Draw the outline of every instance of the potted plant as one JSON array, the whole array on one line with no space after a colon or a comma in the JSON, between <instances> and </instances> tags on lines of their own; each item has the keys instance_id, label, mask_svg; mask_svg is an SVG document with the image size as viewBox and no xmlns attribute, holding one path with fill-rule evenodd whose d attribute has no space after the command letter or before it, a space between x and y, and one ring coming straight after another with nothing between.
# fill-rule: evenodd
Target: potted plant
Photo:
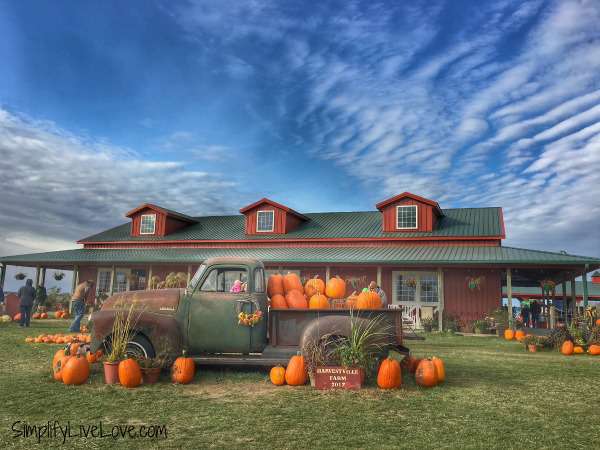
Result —
<instances>
[{"instance_id":1,"label":"potted plant","mask_svg":"<svg viewBox=\"0 0 600 450\"><path fill-rule=\"evenodd\" d=\"M481 320L475 320L473 323L473 329L475 334L483 334L487 333L489 329L489 325L487 321L483 319L479 319Z\"/></svg>"},{"instance_id":2,"label":"potted plant","mask_svg":"<svg viewBox=\"0 0 600 450\"><path fill-rule=\"evenodd\" d=\"M134 307L133 302L128 309L121 307L117 307L113 324L111 338L108 344L108 351L104 363L105 384L116 384L119 382L118 373L119 362L126 357L127 344L132 338L132 332L135 327L136 319L133 315Z\"/></svg>"},{"instance_id":3,"label":"potted plant","mask_svg":"<svg viewBox=\"0 0 600 450\"><path fill-rule=\"evenodd\" d=\"M494 323L497 336L501 337L504 335L504 331L509 327L509 323L507 313L507 311L502 308L494 309L490 314L491 319L492 318Z\"/></svg>"},{"instance_id":4,"label":"potted plant","mask_svg":"<svg viewBox=\"0 0 600 450\"><path fill-rule=\"evenodd\" d=\"M539 347L543 345L542 339L537 336L532 335L528 335L523 338L522 342L526 348L529 352L537 352Z\"/></svg>"},{"instance_id":5,"label":"potted plant","mask_svg":"<svg viewBox=\"0 0 600 450\"><path fill-rule=\"evenodd\" d=\"M63 272L54 272L53 276L56 281L59 281L63 279L65 275Z\"/></svg>"},{"instance_id":6,"label":"potted plant","mask_svg":"<svg viewBox=\"0 0 600 450\"><path fill-rule=\"evenodd\" d=\"M26 274L22 272L19 272L15 274L14 277L16 280L22 280L26 278Z\"/></svg>"},{"instance_id":7,"label":"potted plant","mask_svg":"<svg viewBox=\"0 0 600 450\"><path fill-rule=\"evenodd\" d=\"M160 354L153 358L147 357L143 357L137 358L138 364L140 365L144 384L153 384L157 383L160 377L161 371L166 365L167 358L169 357L165 354Z\"/></svg>"}]
</instances>

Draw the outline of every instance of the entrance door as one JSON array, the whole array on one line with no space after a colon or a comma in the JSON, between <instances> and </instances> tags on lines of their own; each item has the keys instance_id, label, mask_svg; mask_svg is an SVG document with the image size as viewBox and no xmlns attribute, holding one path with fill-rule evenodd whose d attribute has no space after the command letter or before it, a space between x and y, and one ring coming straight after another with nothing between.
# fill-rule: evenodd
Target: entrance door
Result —
<instances>
[{"instance_id":1,"label":"entrance door","mask_svg":"<svg viewBox=\"0 0 600 450\"><path fill-rule=\"evenodd\" d=\"M242 353L246 354L250 352L251 327L238 325L238 314L242 311L250 313L252 309L252 298L249 292L242 290L238 292L231 292L236 280L247 285L248 279L247 269L243 267L227 266L213 266L196 288L190 302L190 316L188 334L191 354L218 353Z\"/></svg>"},{"instance_id":2,"label":"entrance door","mask_svg":"<svg viewBox=\"0 0 600 450\"><path fill-rule=\"evenodd\" d=\"M406 271L392 271L393 290L392 297L392 303L401 306L403 313L403 320L409 322L416 328L421 328L421 323L422 319L433 319L433 313L439 306L438 280L436 272L414 271L410 272Z\"/></svg>"}]
</instances>

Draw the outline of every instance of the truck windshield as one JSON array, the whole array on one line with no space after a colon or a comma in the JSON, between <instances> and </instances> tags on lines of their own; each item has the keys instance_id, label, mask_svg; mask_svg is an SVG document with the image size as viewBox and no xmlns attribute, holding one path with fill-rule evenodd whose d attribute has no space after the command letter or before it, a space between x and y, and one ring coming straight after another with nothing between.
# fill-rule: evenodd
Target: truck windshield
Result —
<instances>
[{"instance_id":1,"label":"truck windshield","mask_svg":"<svg viewBox=\"0 0 600 450\"><path fill-rule=\"evenodd\" d=\"M189 284L188 287L194 289L198 282L201 277L206 269L206 264L201 264L194 275Z\"/></svg>"}]
</instances>

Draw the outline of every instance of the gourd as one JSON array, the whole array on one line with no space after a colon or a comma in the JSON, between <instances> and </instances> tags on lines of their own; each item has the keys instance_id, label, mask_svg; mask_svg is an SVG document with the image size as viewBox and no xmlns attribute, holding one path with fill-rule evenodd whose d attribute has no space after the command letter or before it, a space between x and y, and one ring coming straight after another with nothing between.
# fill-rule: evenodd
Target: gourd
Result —
<instances>
[{"instance_id":1,"label":"gourd","mask_svg":"<svg viewBox=\"0 0 600 450\"><path fill-rule=\"evenodd\" d=\"M271 308L280 309L287 309L288 307L287 303L284 296L280 294L276 294L271 297Z\"/></svg>"},{"instance_id":2,"label":"gourd","mask_svg":"<svg viewBox=\"0 0 600 450\"><path fill-rule=\"evenodd\" d=\"M305 363L304 357L298 354L291 357L289 361L288 365L285 371L285 380L288 385L292 386L296 386L305 385L307 378L307 371Z\"/></svg>"},{"instance_id":3,"label":"gourd","mask_svg":"<svg viewBox=\"0 0 600 450\"><path fill-rule=\"evenodd\" d=\"M573 351L574 354L583 354L584 352L584 350L582 346L574 346Z\"/></svg>"},{"instance_id":4,"label":"gourd","mask_svg":"<svg viewBox=\"0 0 600 450\"><path fill-rule=\"evenodd\" d=\"M378 386L382 389L392 389L400 387L402 382L401 368L399 363L396 359L387 358L381 362L378 372L377 378L377 382Z\"/></svg>"},{"instance_id":5,"label":"gourd","mask_svg":"<svg viewBox=\"0 0 600 450\"><path fill-rule=\"evenodd\" d=\"M304 288L305 294L310 298L316 294L325 294L325 284L323 280L319 278L319 275L315 275L314 277L306 281Z\"/></svg>"},{"instance_id":6,"label":"gourd","mask_svg":"<svg viewBox=\"0 0 600 450\"><path fill-rule=\"evenodd\" d=\"M561 353L564 355L568 356L573 354L574 352L574 345L572 341L568 340L564 341L561 347Z\"/></svg>"},{"instance_id":7,"label":"gourd","mask_svg":"<svg viewBox=\"0 0 600 450\"><path fill-rule=\"evenodd\" d=\"M345 298L346 288L346 284L343 279L336 275L336 276L327 281L326 288L325 292L327 297L335 299L341 298Z\"/></svg>"},{"instance_id":8,"label":"gourd","mask_svg":"<svg viewBox=\"0 0 600 450\"><path fill-rule=\"evenodd\" d=\"M431 358L431 360L436 368L438 383L440 383L444 382L446 377L445 366L443 360L435 356Z\"/></svg>"},{"instance_id":9,"label":"gourd","mask_svg":"<svg viewBox=\"0 0 600 450\"><path fill-rule=\"evenodd\" d=\"M375 292L371 291L364 291L359 294L356 305L356 308L360 310L369 309L381 309L382 307L380 295Z\"/></svg>"},{"instance_id":10,"label":"gourd","mask_svg":"<svg viewBox=\"0 0 600 450\"><path fill-rule=\"evenodd\" d=\"M299 276L294 273L290 272L283 277L283 283L284 289L286 294L294 290L299 291L302 295L304 292L304 288L301 282Z\"/></svg>"},{"instance_id":11,"label":"gourd","mask_svg":"<svg viewBox=\"0 0 600 450\"><path fill-rule=\"evenodd\" d=\"M96 354L96 353L88 351L86 354L86 358L88 362L88 363L92 364L97 362L98 358Z\"/></svg>"},{"instance_id":12,"label":"gourd","mask_svg":"<svg viewBox=\"0 0 600 450\"><path fill-rule=\"evenodd\" d=\"M424 387L431 387L435 386L438 382L438 377L436 367L434 363L429 359L423 359L419 364L416 370L415 375L415 379L418 385Z\"/></svg>"},{"instance_id":13,"label":"gourd","mask_svg":"<svg viewBox=\"0 0 600 450\"><path fill-rule=\"evenodd\" d=\"M314 294L310 299L309 304L309 308L312 309L329 309L329 303L328 299L325 295L321 294Z\"/></svg>"},{"instance_id":14,"label":"gourd","mask_svg":"<svg viewBox=\"0 0 600 450\"><path fill-rule=\"evenodd\" d=\"M276 295L284 295L285 291L284 292L283 277L281 274L277 273L278 274L272 274L268 279L267 286L267 290L268 294L271 299Z\"/></svg>"},{"instance_id":15,"label":"gourd","mask_svg":"<svg viewBox=\"0 0 600 450\"><path fill-rule=\"evenodd\" d=\"M278 386L286 384L285 383L285 376L286 370L284 367L280 366L274 366L270 371L269 375L270 379L273 384Z\"/></svg>"},{"instance_id":16,"label":"gourd","mask_svg":"<svg viewBox=\"0 0 600 450\"><path fill-rule=\"evenodd\" d=\"M118 368L118 372L119 380L120 384L128 388L132 388L136 387L140 385L142 381L142 374L141 369L139 365L135 359L129 358L120 362Z\"/></svg>"},{"instance_id":17,"label":"gourd","mask_svg":"<svg viewBox=\"0 0 600 450\"><path fill-rule=\"evenodd\" d=\"M85 383L89 376L90 371L89 364L84 356L78 355L68 359L61 371L62 373L62 380L64 384L71 385L79 385Z\"/></svg>"},{"instance_id":18,"label":"gourd","mask_svg":"<svg viewBox=\"0 0 600 450\"><path fill-rule=\"evenodd\" d=\"M300 292L296 290L292 290L287 293L285 298L288 308L293 309L304 309L308 308L308 304L306 299L304 295Z\"/></svg>"},{"instance_id":19,"label":"gourd","mask_svg":"<svg viewBox=\"0 0 600 450\"><path fill-rule=\"evenodd\" d=\"M186 352L184 350L181 356L177 358L173 364L172 369L172 382L180 384L186 384L190 383L193 379L195 374L195 364L192 358L185 357Z\"/></svg>"}]
</instances>

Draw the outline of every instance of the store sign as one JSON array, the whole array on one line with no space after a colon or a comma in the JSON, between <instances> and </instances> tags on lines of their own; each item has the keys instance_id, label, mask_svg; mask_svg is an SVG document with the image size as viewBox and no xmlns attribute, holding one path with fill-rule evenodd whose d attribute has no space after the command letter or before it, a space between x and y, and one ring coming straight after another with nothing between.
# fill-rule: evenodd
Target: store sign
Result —
<instances>
[{"instance_id":1,"label":"store sign","mask_svg":"<svg viewBox=\"0 0 600 450\"><path fill-rule=\"evenodd\" d=\"M360 389L364 378L362 369L356 368L347 368L335 366L324 366L315 368L315 388L324 390L327 389Z\"/></svg>"}]
</instances>

